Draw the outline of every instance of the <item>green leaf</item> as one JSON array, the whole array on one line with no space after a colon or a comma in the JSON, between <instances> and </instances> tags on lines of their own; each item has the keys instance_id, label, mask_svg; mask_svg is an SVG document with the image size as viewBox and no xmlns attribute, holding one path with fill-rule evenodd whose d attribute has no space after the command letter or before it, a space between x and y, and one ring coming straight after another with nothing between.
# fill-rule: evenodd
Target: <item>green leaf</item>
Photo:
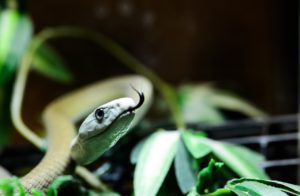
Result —
<instances>
[{"instance_id":1,"label":"green leaf","mask_svg":"<svg viewBox=\"0 0 300 196\"><path fill-rule=\"evenodd\" d=\"M216 109L211 101L212 91L211 92L211 87L208 85L186 85L182 87L181 87L178 92L179 93L179 97L181 97L180 102L181 108L185 121L189 123L201 123L218 124L224 121L224 119L221 113Z\"/></svg>"},{"instance_id":2,"label":"green leaf","mask_svg":"<svg viewBox=\"0 0 300 196\"><path fill-rule=\"evenodd\" d=\"M238 195L241 196L246 196L250 195L257 196L274 195L279 196L287 196L289 195L276 187L265 184L255 180L238 179L240 180L233 180L229 181L225 187L226 188L232 191Z\"/></svg>"},{"instance_id":3,"label":"green leaf","mask_svg":"<svg viewBox=\"0 0 300 196\"><path fill-rule=\"evenodd\" d=\"M232 144L214 141L210 139L206 138L202 138L202 143L205 144L210 147L215 155L222 161L232 170L242 177L256 178L265 179L269 179L269 178L263 170L259 166L261 160L263 160L263 157L257 153L250 151L250 149Z\"/></svg>"},{"instance_id":4,"label":"green leaf","mask_svg":"<svg viewBox=\"0 0 300 196\"><path fill-rule=\"evenodd\" d=\"M137 165L134 174L134 191L135 195L140 195L151 196L156 194L161 186L166 175L169 170L175 155L177 148L178 141L179 137L179 131L159 131L152 134L146 141L139 155Z\"/></svg>"},{"instance_id":5,"label":"green leaf","mask_svg":"<svg viewBox=\"0 0 300 196\"><path fill-rule=\"evenodd\" d=\"M181 87L178 91L178 95L180 104L185 121L191 123L203 123L218 124L224 121L224 118L222 114L218 109L224 109L241 113L251 117L263 117L267 115L264 112L258 109L247 101L233 94L215 88L209 84L203 84L201 85L186 85Z\"/></svg>"},{"instance_id":6,"label":"green leaf","mask_svg":"<svg viewBox=\"0 0 300 196\"><path fill-rule=\"evenodd\" d=\"M64 176L60 176L55 179L50 185L48 188L47 195L50 196L56 196L58 195L58 191L60 187L65 185L68 184L72 183L73 179L74 180L72 176L70 175L66 175Z\"/></svg>"},{"instance_id":7,"label":"green leaf","mask_svg":"<svg viewBox=\"0 0 300 196\"><path fill-rule=\"evenodd\" d=\"M244 147L232 144L215 141L196 134L196 132L185 131L182 132L183 140L189 151L195 158L201 158L205 156L211 152L227 165L230 168L241 177L257 178L264 179L268 179L268 177L265 173L259 166L264 159L261 155Z\"/></svg>"},{"instance_id":8,"label":"green leaf","mask_svg":"<svg viewBox=\"0 0 300 196\"><path fill-rule=\"evenodd\" d=\"M13 195L14 187L11 181L9 180L11 179L0 179L0 195Z\"/></svg>"},{"instance_id":9,"label":"green leaf","mask_svg":"<svg viewBox=\"0 0 300 196\"><path fill-rule=\"evenodd\" d=\"M206 196L236 196L236 194L228 189L224 188L220 188L213 192L205 195Z\"/></svg>"},{"instance_id":10,"label":"green leaf","mask_svg":"<svg viewBox=\"0 0 300 196\"><path fill-rule=\"evenodd\" d=\"M240 179L234 179L228 182L227 183L226 187L230 189L231 187L235 187L236 185L240 185L245 186L245 182L247 182L246 185L247 186L249 182L254 182L266 185L267 186L273 187L278 189L282 191L291 195L300 195L300 186L299 186L292 184L279 181L271 180L252 179L250 178L242 178ZM249 188L252 186L248 187ZM261 184L260 186L262 186Z\"/></svg>"},{"instance_id":11,"label":"green leaf","mask_svg":"<svg viewBox=\"0 0 300 196\"><path fill-rule=\"evenodd\" d=\"M231 151L231 153L238 155L243 159L247 162L253 165L255 165L259 166L264 160L265 162L265 158L261 155L247 148L240 146L232 144L224 143L227 149Z\"/></svg>"},{"instance_id":12,"label":"green leaf","mask_svg":"<svg viewBox=\"0 0 300 196\"><path fill-rule=\"evenodd\" d=\"M42 191L34 188L32 189L31 190L31 195L34 196L45 196L45 193Z\"/></svg>"},{"instance_id":13,"label":"green leaf","mask_svg":"<svg viewBox=\"0 0 300 196\"><path fill-rule=\"evenodd\" d=\"M217 180L220 170L224 165L224 163L220 162L216 162L212 159L211 159L207 167L201 170L198 175L196 187L196 191L201 194L207 193L212 191Z\"/></svg>"},{"instance_id":14,"label":"green leaf","mask_svg":"<svg viewBox=\"0 0 300 196\"><path fill-rule=\"evenodd\" d=\"M144 145L146 140L141 140L141 141L137 143L131 152L130 157L130 161L132 164L136 164L138 160L138 158Z\"/></svg>"},{"instance_id":15,"label":"green leaf","mask_svg":"<svg viewBox=\"0 0 300 196\"><path fill-rule=\"evenodd\" d=\"M179 140L177 152L175 158L175 173L178 184L180 189L183 194L185 194L192 189L192 188L196 183L196 174L191 165L192 165L192 158L187 151L182 141L180 140Z\"/></svg>"},{"instance_id":16,"label":"green leaf","mask_svg":"<svg viewBox=\"0 0 300 196\"><path fill-rule=\"evenodd\" d=\"M19 18L19 14L17 10L13 9L7 9L0 12L0 44L0 70L3 69L4 64L6 60L9 49L11 45L11 43L15 34L15 31L17 27Z\"/></svg>"},{"instance_id":17,"label":"green leaf","mask_svg":"<svg viewBox=\"0 0 300 196\"><path fill-rule=\"evenodd\" d=\"M240 112L241 113L251 117L265 117L266 115L267 114L257 108L253 105L247 101L236 95L223 91L214 89L214 96L211 96L211 102L217 107L225 109L232 111Z\"/></svg>"},{"instance_id":18,"label":"green leaf","mask_svg":"<svg viewBox=\"0 0 300 196\"><path fill-rule=\"evenodd\" d=\"M17 177L12 177L11 179L13 183L16 188L15 191L16 189L19 194L19 196L25 196L26 194L24 186L23 186L19 180L19 178Z\"/></svg>"},{"instance_id":19,"label":"green leaf","mask_svg":"<svg viewBox=\"0 0 300 196\"><path fill-rule=\"evenodd\" d=\"M66 83L70 83L73 79L73 77L71 73L66 67L64 63L57 53L49 46L44 44L38 48L33 58L32 63L32 68L38 72L50 78L60 82Z\"/></svg>"},{"instance_id":20,"label":"green leaf","mask_svg":"<svg viewBox=\"0 0 300 196\"><path fill-rule=\"evenodd\" d=\"M209 146L202 142L203 141L202 139L206 136L202 133L204 132L183 131L182 134L182 136L184 143L189 151L193 156L195 159L201 158L209 154L212 150Z\"/></svg>"},{"instance_id":21,"label":"green leaf","mask_svg":"<svg viewBox=\"0 0 300 196\"><path fill-rule=\"evenodd\" d=\"M191 191L186 195L189 196L202 196L197 192L195 187L193 187Z\"/></svg>"},{"instance_id":22,"label":"green leaf","mask_svg":"<svg viewBox=\"0 0 300 196\"><path fill-rule=\"evenodd\" d=\"M113 192L102 192L88 191L88 196L120 196L120 194Z\"/></svg>"},{"instance_id":23,"label":"green leaf","mask_svg":"<svg viewBox=\"0 0 300 196\"><path fill-rule=\"evenodd\" d=\"M16 66L24 54L27 47L32 36L32 24L30 18L26 14L20 13L13 9L7 9L0 14L0 73L0 83L2 84L7 82L12 76L15 71Z\"/></svg>"},{"instance_id":24,"label":"green leaf","mask_svg":"<svg viewBox=\"0 0 300 196\"><path fill-rule=\"evenodd\" d=\"M27 48L32 37L32 34L33 28L31 20L27 15L21 14L18 23L12 42L11 41L10 51L7 57L7 64L11 66L13 66L12 67L11 71L14 72L15 70L16 65L18 64L20 60L23 56Z\"/></svg>"},{"instance_id":25,"label":"green leaf","mask_svg":"<svg viewBox=\"0 0 300 196\"><path fill-rule=\"evenodd\" d=\"M24 188L17 177L11 177L13 178L4 179L0 179L0 195L13 195L14 192L18 192L18 196L25 196L25 190Z\"/></svg>"},{"instance_id":26,"label":"green leaf","mask_svg":"<svg viewBox=\"0 0 300 196\"><path fill-rule=\"evenodd\" d=\"M60 176L56 178L52 184L48 187L47 196L55 196L62 195L62 192L67 192L76 193L76 195L96 196L119 196L119 194L114 192L109 191L105 192L97 192L93 190L89 190L82 186L73 176L69 175L64 175L66 176ZM68 189L64 191L61 190L64 189Z\"/></svg>"},{"instance_id":27,"label":"green leaf","mask_svg":"<svg viewBox=\"0 0 300 196\"><path fill-rule=\"evenodd\" d=\"M10 140L11 130L11 122L9 114L9 104L11 97L12 81L12 77L15 72L16 66L23 54L31 38L32 31L32 27L31 22L27 15L19 13L14 9L6 9L0 12L0 146L4 146L8 144Z\"/></svg>"}]
</instances>

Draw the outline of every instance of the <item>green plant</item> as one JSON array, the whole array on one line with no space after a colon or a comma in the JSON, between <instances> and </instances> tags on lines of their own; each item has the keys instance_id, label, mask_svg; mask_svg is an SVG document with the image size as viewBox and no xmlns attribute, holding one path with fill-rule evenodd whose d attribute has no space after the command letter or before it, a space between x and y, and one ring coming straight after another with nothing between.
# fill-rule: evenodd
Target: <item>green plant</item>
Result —
<instances>
[{"instance_id":1,"label":"green plant","mask_svg":"<svg viewBox=\"0 0 300 196\"><path fill-rule=\"evenodd\" d=\"M268 181L268 177L262 169L257 165L264 160L262 156L244 147L212 140L208 138L204 132L186 129L186 122L218 124L225 121L226 117L221 114L220 108L242 113L250 117L262 117L266 115L246 101L236 96L217 89L209 85L188 85L177 89L166 82L128 53L112 40L98 33L77 28L66 28L46 29L32 38L32 25L29 18L23 10L18 10L12 0L1 6L0 25L0 42L6 44L1 44L0 51L0 74L3 81L2 92L5 88L10 89L12 77L21 58L32 58L34 69L45 75L53 78L58 81L69 82L72 78L70 73L64 66L63 62L53 50L45 44L38 45L46 40L61 37L71 37L87 39L101 46L132 70L148 77L159 91L167 104L177 128L172 131L161 129L156 131L147 138L138 143L131 153L131 162L137 164L134 174L134 191L136 195L154 195L158 193L173 163L175 167L175 173L179 187L184 194L189 192L195 187L195 194L215 194L223 195L236 193L253 188L272 185L281 186L283 190L296 193L297 188L290 185ZM217 174L223 164L216 162L210 162L208 168L202 168L201 165L211 158L225 163L224 169L227 180L237 176L248 178L229 181L225 188L218 189L220 185L216 182L218 178ZM49 188L48 194L57 195L60 186L77 183L72 176L65 176L57 179ZM2 181L2 190L10 193L15 188L22 190L19 182L15 178L11 181ZM82 194L100 194L77 185L78 191L83 190ZM8 112L3 110L1 120L6 118ZM23 43L15 53L16 42ZM39 190L35 190L34 195L44 195ZM4 104L5 102L4 93L0 94ZM32 55L33 47L38 53ZM22 38L23 42L14 40ZM261 179L256 181L251 178ZM28 33L23 34L24 29Z\"/></svg>"},{"instance_id":2,"label":"green plant","mask_svg":"<svg viewBox=\"0 0 300 196\"><path fill-rule=\"evenodd\" d=\"M161 130L152 134L149 138L136 146L132 153L131 161L138 164L135 172L134 181L136 195L142 195L146 193L150 195L154 195L158 192L160 187L170 168L172 162L174 161L176 178L182 193L187 193L196 183L196 173L201 168L193 166L203 160L213 157L224 162L229 170L233 171L237 176L264 179L268 179L268 177L259 165L264 159L262 156L244 147L212 140L208 138L204 132L184 129L179 129L172 131ZM225 121L225 116L220 112L220 108L240 112L251 117L261 117L266 115L244 100L236 96L214 88L210 85L186 85L178 90L177 96L178 104L180 108L182 116L184 122L203 123L217 124Z\"/></svg>"},{"instance_id":3,"label":"green plant","mask_svg":"<svg viewBox=\"0 0 300 196\"><path fill-rule=\"evenodd\" d=\"M11 122L9 112L9 105L11 98L13 79L17 68L27 49L31 42L33 34L33 27L32 22L25 9L24 8L24 1L6 0L8 1L1 1L0 8L0 82L0 146L4 146L7 145L10 139ZM38 49L33 59L32 68L43 75L62 83L69 83L73 80L71 72L67 69L62 60L50 46L44 45Z\"/></svg>"},{"instance_id":4,"label":"green plant","mask_svg":"<svg viewBox=\"0 0 300 196\"><path fill-rule=\"evenodd\" d=\"M215 186L219 179L223 164L222 163L211 160L208 166L201 170L199 173L196 186L192 190L187 196L197 196L201 195L210 196L235 196L233 195L244 196L249 195L253 196L276 195L280 196L295 195L295 196L300 194L300 187L292 184L278 181L270 180L266 180L250 178L244 178L234 179L228 180L224 186L220 185Z\"/></svg>"}]
</instances>

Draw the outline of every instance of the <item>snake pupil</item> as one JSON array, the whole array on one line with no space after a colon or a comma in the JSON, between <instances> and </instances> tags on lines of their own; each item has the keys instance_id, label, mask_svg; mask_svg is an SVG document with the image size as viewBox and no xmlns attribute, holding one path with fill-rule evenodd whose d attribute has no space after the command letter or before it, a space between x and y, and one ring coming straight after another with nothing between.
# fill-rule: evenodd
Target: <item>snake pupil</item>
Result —
<instances>
[{"instance_id":1,"label":"snake pupil","mask_svg":"<svg viewBox=\"0 0 300 196\"><path fill-rule=\"evenodd\" d=\"M103 109L97 109L95 112L95 117L98 121L102 121L103 117L104 117L104 113Z\"/></svg>"}]
</instances>

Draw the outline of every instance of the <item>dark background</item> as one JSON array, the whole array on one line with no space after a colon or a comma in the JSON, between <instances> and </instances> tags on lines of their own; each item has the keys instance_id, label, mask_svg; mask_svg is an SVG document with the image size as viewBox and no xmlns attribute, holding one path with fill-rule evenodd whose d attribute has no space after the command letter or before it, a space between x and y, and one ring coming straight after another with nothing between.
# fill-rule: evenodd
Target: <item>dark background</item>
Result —
<instances>
[{"instance_id":1,"label":"dark background","mask_svg":"<svg viewBox=\"0 0 300 196\"><path fill-rule=\"evenodd\" d=\"M298 38L298 2L294 0L243 0L218 1L180 0L165 1L125 0L91 0L87 1L55 0L43 0L42 2L36 1L28 1L28 9L35 25L35 33L47 27L55 27L63 25L83 27L95 30L111 37L158 74L167 81L175 85L184 82L198 82L215 81L222 87L230 89L251 101L272 115L288 114L297 112ZM31 75L25 101L25 106L24 110L32 114L23 116L28 120L37 118L45 104L65 91L90 82L122 73L130 73L130 71L101 49L90 43L81 40L67 39L61 39L52 42L76 76L75 84L67 87L48 80L36 74Z\"/></svg>"}]
</instances>

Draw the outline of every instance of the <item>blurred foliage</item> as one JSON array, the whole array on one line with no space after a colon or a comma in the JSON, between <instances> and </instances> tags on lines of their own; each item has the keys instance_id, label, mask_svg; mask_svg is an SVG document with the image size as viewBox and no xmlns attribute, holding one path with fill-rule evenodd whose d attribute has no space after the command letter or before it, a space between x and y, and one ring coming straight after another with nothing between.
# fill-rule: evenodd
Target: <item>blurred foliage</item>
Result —
<instances>
[{"instance_id":1,"label":"blurred foliage","mask_svg":"<svg viewBox=\"0 0 300 196\"><path fill-rule=\"evenodd\" d=\"M57 196L61 194L70 194L72 193L77 195L94 196L119 196L119 194L113 192L107 191L109 192L98 192L91 190L86 189L81 183L72 176L70 175L66 175L64 176L60 176L57 178L50 184L46 193L45 192L41 190L35 189L30 190L30 193L26 192L24 188L17 177L15 177L8 179L0 179L0 195L9 196L31 196L29 195L36 196Z\"/></svg>"},{"instance_id":2,"label":"blurred foliage","mask_svg":"<svg viewBox=\"0 0 300 196\"><path fill-rule=\"evenodd\" d=\"M181 86L178 90L178 96L179 104L181 108L185 122L190 123L220 124L225 121L225 117L220 110L225 110L239 113L249 117L255 118L264 117L266 116L266 114L250 103L244 99L230 92L223 90L217 89L211 84L187 84Z\"/></svg>"},{"instance_id":3,"label":"blurred foliage","mask_svg":"<svg viewBox=\"0 0 300 196\"><path fill-rule=\"evenodd\" d=\"M167 174L175 156L177 147L177 143L179 139L179 132L169 132L161 130L156 132L149 137L145 142L138 156L137 161L137 165L134 174L134 185L135 189L134 191L135 195L154 195L157 193Z\"/></svg>"},{"instance_id":4,"label":"blurred foliage","mask_svg":"<svg viewBox=\"0 0 300 196\"><path fill-rule=\"evenodd\" d=\"M240 179L235 179L228 181L225 187L226 188L230 190L239 196L249 195L267 195L286 196L288 195L293 196L300 195L300 186L295 185L278 181L269 180L253 179L246 178L242 178Z\"/></svg>"},{"instance_id":5,"label":"blurred foliage","mask_svg":"<svg viewBox=\"0 0 300 196\"><path fill-rule=\"evenodd\" d=\"M33 34L33 26L30 18L24 9L24 1L6 0L8 1L1 1L0 8L0 82L0 148L8 144L10 140L11 131L11 122L9 108L11 97L14 76L18 66L26 54L27 49L30 45ZM50 46L44 45L37 49L37 51L33 58L33 64L32 68L42 74L59 82L68 83L72 81L72 75L66 67L61 59Z\"/></svg>"},{"instance_id":6,"label":"blurred foliage","mask_svg":"<svg viewBox=\"0 0 300 196\"><path fill-rule=\"evenodd\" d=\"M17 64L24 53L30 41L32 34L32 25L30 20L26 14L18 11L14 8L9 8L4 10L0 14L0 44L1 42L0 49L0 73L1 77L0 82L1 85L6 84L12 77L16 69Z\"/></svg>"},{"instance_id":7,"label":"blurred foliage","mask_svg":"<svg viewBox=\"0 0 300 196\"><path fill-rule=\"evenodd\" d=\"M194 134L193 132L189 132L185 131L183 134L183 139L190 153L197 159L202 158L210 153L214 154L217 158L221 160L232 170L240 176L245 177L250 177L264 179L268 179L268 176L262 170L259 166L264 160L263 156L244 147L236 145L223 142L220 142L203 137L198 134ZM201 156L195 156L196 152L200 151ZM201 153L204 149L205 153Z\"/></svg>"},{"instance_id":8,"label":"blurred foliage","mask_svg":"<svg viewBox=\"0 0 300 196\"><path fill-rule=\"evenodd\" d=\"M8 3L3 3L0 12L0 76L0 140L0 147L8 144L10 136L11 122L9 112L9 106L11 97L13 78L17 65L25 51L30 41L32 34L32 25L30 20L26 14L17 8L16 4ZM11 0L6 2L12 2Z\"/></svg>"},{"instance_id":9,"label":"blurred foliage","mask_svg":"<svg viewBox=\"0 0 300 196\"><path fill-rule=\"evenodd\" d=\"M262 156L244 147L212 140L207 138L206 134L200 131L188 130L182 126L172 131L162 130L156 131L136 145L131 154L131 161L136 164L133 182L135 195L156 195L159 191L167 176L173 163L177 182L182 194L197 195L201 194L214 195L242 195L246 192L252 192L256 195L273 191L277 194L299 194L299 187L285 183L267 180L268 176L258 165L264 160ZM109 40L104 40L108 51L117 50L115 56L119 55L127 64L136 63L139 67L135 70L151 77L161 94L165 95L165 99L171 99L169 106L173 108L173 116L179 125L186 123L195 123L218 124L223 123L226 119L221 110L237 112L249 117L264 117L265 113L255 107L247 101L231 93L215 88L211 85L185 85L173 92L172 88L152 72L147 72L138 61L115 43ZM9 105L13 83L12 81L18 66L27 53L32 43L32 23L24 9L20 9L14 0L0 2L0 108L0 145L5 145L8 140L10 125ZM33 57L33 69L46 76L60 82L67 83L71 82L73 78L63 61L49 45L41 45ZM55 196L66 190L84 195L118 195L117 193L111 192L102 193L87 189L76 179L72 176L60 176L49 187L47 195ZM26 195L24 189L17 178L0 180L0 189L5 195L13 194L15 190L21 195ZM248 177L230 181L226 184L225 188L220 188L218 182L218 176L224 169L235 175L222 176L228 181L234 176ZM31 195L45 195L42 191L33 189ZM213 157L216 161L206 162Z\"/></svg>"},{"instance_id":10,"label":"blurred foliage","mask_svg":"<svg viewBox=\"0 0 300 196\"><path fill-rule=\"evenodd\" d=\"M38 48L32 60L32 69L49 78L62 83L67 84L73 81L73 76L70 71L66 68L66 66L64 62L56 52L48 45L44 44Z\"/></svg>"},{"instance_id":11,"label":"blurred foliage","mask_svg":"<svg viewBox=\"0 0 300 196\"><path fill-rule=\"evenodd\" d=\"M149 190L151 187L150 195L155 195L159 190L166 176L166 171L169 171L171 166L170 161L174 160L175 166L175 172L178 185L182 193L186 193L192 189L195 185L201 183L196 180L197 176L197 172L200 168L195 166L208 157L214 157L225 163L228 168L238 176L251 178L268 179L267 175L259 166L264 160L263 156L248 149L240 146L216 141L207 138L206 134L200 131L188 130L176 130L172 131L156 132L149 136L145 141L140 143L133 149L131 158L138 161L135 171L134 182L135 193L140 193L140 190ZM215 88L210 85L185 85L177 90L178 102L185 122L207 124L218 124L223 123L226 119L220 109L224 109L235 112L251 117L264 117L265 113L261 111L245 100L233 94ZM158 133L165 135L180 135L178 139L174 140L170 138L159 139L156 135ZM168 148L170 152L163 154L164 148L168 146L168 142L172 142L172 146L177 146L175 155L173 148ZM153 142L153 146L145 145L155 138L159 141ZM165 165L163 170L161 166L163 160L168 157ZM146 152L142 157L142 152ZM150 171L151 177L148 176ZM212 167L213 163L209 166Z\"/></svg>"},{"instance_id":12,"label":"blurred foliage","mask_svg":"<svg viewBox=\"0 0 300 196\"><path fill-rule=\"evenodd\" d=\"M208 165L208 166L201 170L198 175L198 182L195 187L194 186L187 196L198 196L202 195L209 196L232 196L236 195L241 196L265 196L269 195L284 196L291 196L300 194L300 186L288 183L278 181L270 180L266 180L251 178L243 178L228 180L224 186L216 185L220 178L223 163L216 162L211 160Z\"/></svg>"},{"instance_id":13,"label":"blurred foliage","mask_svg":"<svg viewBox=\"0 0 300 196\"><path fill-rule=\"evenodd\" d=\"M215 191L219 186L218 182L219 176L220 171L224 165L224 163L220 162L216 162L212 159L211 159L207 167L206 167L199 172L197 179L196 187L196 191L201 194L203 194Z\"/></svg>"},{"instance_id":14,"label":"blurred foliage","mask_svg":"<svg viewBox=\"0 0 300 196\"><path fill-rule=\"evenodd\" d=\"M196 158L195 160L184 146L182 139L180 139L179 143L178 141L178 146L174 162L175 173L178 185L181 191L181 192L185 194L189 192L194 185L195 185L197 180L195 175L199 169L198 162L197 164Z\"/></svg>"},{"instance_id":15,"label":"blurred foliage","mask_svg":"<svg viewBox=\"0 0 300 196\"><path fill-rule=\"evenodd\" d=\"M18 178L16 177L12 177L14 178L4 179L0 179L0 195L2 195L9 196L14 195L15 192L18 192L19 196L22 196L26 194L25 191L24 187L21 184Z\"/></svg>"}]
</instances>

